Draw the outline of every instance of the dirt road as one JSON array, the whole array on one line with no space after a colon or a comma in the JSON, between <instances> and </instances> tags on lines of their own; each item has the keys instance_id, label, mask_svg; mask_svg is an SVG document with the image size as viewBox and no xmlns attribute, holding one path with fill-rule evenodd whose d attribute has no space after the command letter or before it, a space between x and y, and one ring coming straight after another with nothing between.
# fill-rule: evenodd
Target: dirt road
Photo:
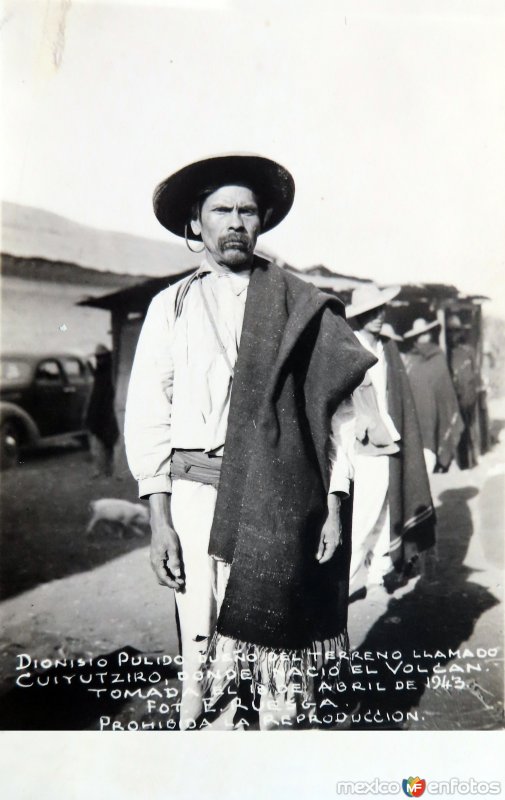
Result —
<instances>
[{"instance_id":1,"label":"dirt road","mask_svg":"<svg viewBox=\"0 0 505 800\"><path fill-rule=\"evenodd\" d=\"M50 451L28 461L19 470L3 474L2 484L1 606L0 675L2 694L0 728L97 728L102 715L126 725L133 720L146 719L145 701L100 702L100 692L91 703L89 691L56 683L50 688L14 689L14 683L24 659L105 659L116 665L120 651L124 661L134 658L136 652L154 655L177 653L177 636L172 595L155 582L148 561L147 543L137 538L84 538L90 499L107 496L136 500L133 481L90 480L90 466L86 454L70 446L59 452ZM496 728L503 724L503 510L505 458L505 441L503 437L474 470L432 476L432 489L438 516L438 550L428 572L391 596L378 588L350 607L349 626L352 647L364 651L399 651L402 663L394 673L391 658L379 667L375 683L409 679L410 664L417 675L416 688L408 692L394 689L379 696L377 686L355 691L354 717L342 721L342 727L431 729ZM160 678L167 687L176 687L175 666L160 666ZM496 430L505 422L505 402L493 406ZM384 719L373 722L365 715L379 703ZM462 688L455 679L465 680Z\"/></svg>"}]
</instances>

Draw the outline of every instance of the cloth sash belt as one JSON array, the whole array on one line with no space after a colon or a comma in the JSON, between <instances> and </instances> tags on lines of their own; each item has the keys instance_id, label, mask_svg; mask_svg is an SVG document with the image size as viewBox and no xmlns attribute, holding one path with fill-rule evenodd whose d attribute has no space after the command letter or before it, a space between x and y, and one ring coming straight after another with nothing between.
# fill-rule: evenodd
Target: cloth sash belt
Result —
<instances>
[{"instance_id":1,"label":"cloth sash belt","mask_svg":"<svg viewBox=\"0 0 505 800\"><path fill-rule=\"evenodd\" d=\"M189 480L218 487L221 470L222 461L222 457L210 454L201 450L174 450L172 458L170 474L173 479Z\"/></svg>"}]
</instances>

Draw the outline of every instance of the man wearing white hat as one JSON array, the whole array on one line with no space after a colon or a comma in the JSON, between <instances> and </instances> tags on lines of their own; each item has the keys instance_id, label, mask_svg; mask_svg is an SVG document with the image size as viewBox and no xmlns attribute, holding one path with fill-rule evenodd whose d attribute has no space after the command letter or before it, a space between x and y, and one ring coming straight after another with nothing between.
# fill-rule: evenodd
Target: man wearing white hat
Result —
<instances>
[{"instance_id":1,"label":"man wearing white hat","mask_svg":"<svg viewBox=\"0 0 505 800\"><path fill-rule=\"evenodd\" d=\"M368 370L364 380L353 394L356 417L356 436L354 450L354 491L352 537L351 587L358 595L370 585L383 583L391 589L409 575L420 551L434 543L434 513L423 455L422 444L414 403L403 364L394 340L381 336L386 304L400 292L399 286L380 289L374 284L366 284L353 291L351 303L346 310L347 318L352 319L356 335L361 344L377 358L377 363Z\"/></svg>"},{"instance_id":2,"label":"man wearing white hat","mask_svg":"<svg viewBox=\"0 0 505 800\"><path fill-rule=\"evenodd\" d=\"M425 460L428 472L441 471L446 473L456 453L463 428L463 423L459 412L458 403L445 356L440 347L432 340L433 332L440 327L437 320L429 321L423 318L416 318L413 323L412 328L404 334L404 340L412 342L413 346L406 356L405 363L414 398L422 436Z\"/></svg>"},{"instance_id":3,"label":"man wearing white hat","mask_svg":"<svg viewBox=\"0 0 505 800\"><path fill-rule=\"evenodd\" d=\"M161 183L153 196L156 218L172 233L201 244L203 261L195 273L157 295L150 306L138 344L128 395L125 430L128 460L143 497L149 496L152 528L151 562L159 583L175 589L185 676L180 714L180 728L197 727L204 709L213 725L236 728L247 724L239 716L238 694L244 689L243 672L252 674L244 691L260 689L259 721L262 728L296 724L302 699L310 693L309 667L320 665L320 655L345 648L350 552L350 525L345 525L345 498L349 488L349 468L339 443L339 410L375 359L359 345L345 321L341 302L253 254L258 235L278 224L288 212L294 199L294 182L286 168L261 156L233 154L209 158L186 166ZM330 433L337 449L329 459Z\"/></svg>"},{"instance_id":4,"label":"man wearing white hat","mask_svg":"<svg viewBox=\"0 0 505 800\"><path fill-rule=\"evenodd\" d=\"M381 336L386 339L390 339L396 342L402 342L404 337L398 335L393 326L389 323L384 322L382 326L381 331Z\"/></svg>"}]
</instances>

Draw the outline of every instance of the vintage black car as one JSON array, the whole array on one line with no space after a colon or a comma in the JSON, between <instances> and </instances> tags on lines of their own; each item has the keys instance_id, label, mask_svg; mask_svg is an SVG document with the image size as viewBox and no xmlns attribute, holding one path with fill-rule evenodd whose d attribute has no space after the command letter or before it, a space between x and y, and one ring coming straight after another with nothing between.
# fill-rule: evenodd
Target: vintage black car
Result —
<instances>
[{"instance_id":1,"label":"vintage black car","mask_svg":"<svg viewBox=\"0 0 505 800\"><path fill-rule=\"evenodd\" d=\"M82 357L69 353L36 355L24 353L3 354L0 358L0 463L3 470L18 463L21 449L33 447L57 437L78 436L84 443L87 439L84 424L86 409L93 381L89 365Z\"/></svg>"}]
</instances>

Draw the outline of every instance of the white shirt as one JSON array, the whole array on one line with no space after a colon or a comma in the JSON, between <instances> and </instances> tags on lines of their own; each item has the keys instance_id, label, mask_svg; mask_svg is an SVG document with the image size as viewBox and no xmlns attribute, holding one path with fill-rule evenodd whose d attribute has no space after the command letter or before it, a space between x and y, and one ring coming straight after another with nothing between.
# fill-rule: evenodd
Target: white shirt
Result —
<instances>
[{"instance_id":1,"label":"white shirt","mask_svg":"<svg viewBox=\"0 0 505 800\"><path fill-rule=\"evenodd\" d=\"M387 392L387 364L382 341L378 338L375 345L371 344L366 336L359 330L354 333L362 345L378 359L376 363L367 371L369 375L377 397L378 407L383 422L394 442L399 441L401 437L394 424L393 420L388 411Z\"/></svg>"},{"instance_id":2,"label":"white shirt","mask_svg":"<svg viewBox=\"0 0 505 800\"><path fill-rule=\"evenodd\" d=\"M232 380L230 369L220 348L203 300L203 291L209 304L230 364L234 367L238 354L250 273L220 272L212 265L204 261L194 275L172 285L155 296L148 310L138 342L128 390L125 419L125 443L129 466L139 485L139 495L143 497L155 492L171 491L170 467L172 450L177 449L200 449L222 455L226 435ZM352 473L348 456L354 436L352 403L341 403L332 421L330 457L332 467L329 491L347 493ZM182 305L179 299L189 283Z\"/></svg>"}]
</instances>

